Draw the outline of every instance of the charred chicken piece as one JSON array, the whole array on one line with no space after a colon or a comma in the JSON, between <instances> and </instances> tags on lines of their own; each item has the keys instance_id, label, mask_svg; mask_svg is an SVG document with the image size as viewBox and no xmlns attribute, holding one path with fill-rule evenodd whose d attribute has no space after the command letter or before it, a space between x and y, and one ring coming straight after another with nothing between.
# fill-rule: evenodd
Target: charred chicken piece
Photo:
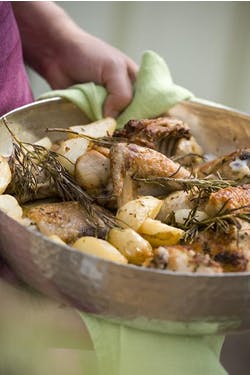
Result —
<instances>
[{"instance_id":1,"label":"charred chicken piece","mask_svg":"<svg viewBox=\"0 0 250 375\"><path fill-rule=\"evenodd\" d=\"M135 176L139 178L145 179L148 177L166 177L185 178L190 177L190 172L183 167L169 159L161 153L151 149L133 144L118 143L112 147L110 152L111 172L111 176L113 184L113 193L118 199L118 205L119 207L129 201L136 198L138 186L137 182L133 180Z\"/></svg>"},{"instance_id":2,"label":"charred chicken piece","mask_svg":"<svg viewBox=\"0 0 250 375\"><path fill-rule=\"evenodd\" d=\"M235 187L231 187L225 188L211 194L207 203L205 209L208 215L213 216L217 214L222 210L224 211L237 210L237 213L250 213L250 184L246 184L244 185Z\"/></svg>"},{"instance_id":3,"label":"charred chicken piece","mask_svg":"<svg viewBox=\"0 0 250 375\"><path fill-rule=\"evenodd\" d=\"M168 246L156 248L154 252L154 256L146 266L150 268L164 269L173 271L186 272L193 272L207 274L211 274L222 273L222 269L219 263L212 260L208 254L205 255L196 253L191 247L178 245L176 246Z\"/></svg>"},{"instance_id":4,"label":"charred chicken piece","mask_svg":"<svg viewBox=\"0 0 250 375\"><path fill-rule=\"evenodd\" d=\"M136 120L131 120L125 125L124 129L115 132L115 136L126 138L129 142L153 149L160 152L169 157L175 155L180 157L180 163L185 165L193 160L192 158L187 156L184 159L184 155L191 154L195 154L202 155L202 150L191 133L188 125L179 119L168 117L161 117L163 118Z\"/></svg>"},{"instance_id":5,"label":"charred chicken piece","mask_svg":"<svg viewBox=\"0 0 250 375\"><path fill-rule=\"evenodd\" d=\"M219 175L224 179L237 180L246 179L250 179L250 148L238 150L230 154L222 156L216 159L202 164L196 168L196 173L198 177L203 178L209 175Z\"/></svg>"},{"instance_id":6,"label":"charred chicken piece","mask_svg":"<svg viewBox=\"0 0 250 375\"><path fill-rule=\"evenodd\" d=\"M86 215L80 204L77 202L60 202L56 203L41 203L34 206L34 203L29 209L29 205L25 207L25 215L37 226L41 233L48 236L53 235L57 235L64 241L67 243L72 243L78 238L85 235L88 236L101 236L105 235L105 229L99 229L99 233L92 225L91 227L86 219Z\"/></svg>"}]
</instances>

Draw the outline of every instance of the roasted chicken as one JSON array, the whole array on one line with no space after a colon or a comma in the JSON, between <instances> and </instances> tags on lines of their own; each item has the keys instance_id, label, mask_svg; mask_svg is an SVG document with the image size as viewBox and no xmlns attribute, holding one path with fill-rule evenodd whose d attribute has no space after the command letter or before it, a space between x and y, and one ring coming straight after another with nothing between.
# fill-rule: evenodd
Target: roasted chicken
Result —
<instances>
[{"instance_id":1,"label":"roasted chicken","mask_svg":"<svg viewBox=\"0 0 250 375\"><path fill-rule=\"evenodd\" d=\"M138 183L132 179L135 177L145 179L148 177L165 177L186 178L190 176L190 172L186 169L155 150L133 144L118 143L112 147L110 152L111 170L111 174L113 185L113 193L118 199L118 207L133 199L138 195Z\"/></svg>"},{"instance_id":2,"label":"roasted chicken","mask_svg":"<svg viewBox=\"0 0 250 375\"><path fill-rule=\"evenodd\" d=\"M250 184L245 184L245 185L233 187L225 188L211 194L205 208L205 210L210 216L214 216L223 210L224 212L230 211L234 211L239 213L246 212L250 213Z\"/></svg>"},{"instance_id":3,"label":"roasted chicken","mask_svg":"<svg viewBox=\"0 0 250 375\"><path fill-rule=\"evenodd\" d=\"M196 173L198 177L203 178L209 175L215 175L219 176L224 179L235 180L250 179L250 149L241 149L227 155L225 155L211 161L203 163L196 168Z\"/></svg>"},{"instance_id":4,"label":"roasted chicken","mask_svg":"<svg viewBox=\"0 0 250 375\"><path fill-rule=\"evenodd\" d=\"M127 139L129 143L133 143L139 145L153 149L160 152L168 157L179 156L181 164L189 164L196 159L186 155L189 154L193 154L202 155L203 153L202 149L191 134L189 126L179 119L168 117L161 117L163 118L136 120L130 120L123 129L115 132L115 136Z\"/></svg>"},{"instance_id":5,"label":"roasted chicken","mask_svg":"<svg viewBox=\"0 0 250 375\"><path fill-rule=\"evenodd\" d=\"M208 254L205 255L197 253L189 246L175 245L177 246L162 246L156 249L155 249L153 258L144 265L150 268L166 269L172 271L187 272L192 272L210 274L222 273L223 272L222 268L218 262L212 260Z\"/></svg>"},{"instance_id":6,"label":"roasted chicken","mask_svg":"<svg viewBox=\"0 0 250 375\"><path fill-rule=\"evenodd\" d=\"M36 205L26 206L25 209L26 216L36 225L40 232L48 236L52 235L56 235L62 239L65 243L71 243L81 236L94 236L98 235L102 238L104 236L106 231L104 228L101 230L90 225L86 218L86 214L78 202L60 202L56 203L39 203Z\"/></svg>"}]
</instances>

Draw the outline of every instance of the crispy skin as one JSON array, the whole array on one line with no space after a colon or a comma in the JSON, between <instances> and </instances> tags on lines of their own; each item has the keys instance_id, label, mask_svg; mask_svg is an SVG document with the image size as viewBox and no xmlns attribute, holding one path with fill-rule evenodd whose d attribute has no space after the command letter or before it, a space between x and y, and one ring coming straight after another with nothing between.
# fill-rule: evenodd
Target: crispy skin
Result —
<instances>
[{"instance_id":1,"label":"crispy skin","mask_svg":"<svg viewBox=\"0 0 250 375\"><path fill-rule=\"evenodd\" d=\"M204 163L196 168L196 172L198 177L203 178L206 176L219 174L223 179L238 180L244 178L250 178L250 148L238 150L230 154L222 156L216 159L209 162Z\"/></svg>"},{"instance_id":2,"label":"crispy skin","mask_svg":"<svg viewBox=\"0 0 250 375\"><path fill-rule=\"evenodd\" d=\"M210 255L212 259L220 263L223 268L224 272L241 272L250 270L250 224L245 221L240 221L241 227L237 230L236 225L231 225L228 233L223 233L219 231L208 230L200 233L197 239L190 245L196 252Z\"/></svg>"},{"instance_id":3,"label":"crispy skin","mask_svg":"<svg viewBox=\"0 0 250 375\"><path fill-rule=\"evenodd\" d=\"M208 202L204 210L211 216L216 215L221 209L230 210L234 210L240 208L242 209L237 210L238 213L245 212L250 212L250 184L245 184L245 185L234 187L225 188L211 194L209 198Z\"/></svg>"},{"instance_id":4,"label":"crispy skin","mask_svg":"<svg viewBox=\"0 0 250 375\"><path fill-rule=\"evenodd\" d=\"M45 203L39 204L30 208L26 208L25 212L27 217L36 224L40 232L48 236L53 234L58 235L61 239L67 243L72 243L78 238L84 235L96 236L96 230L88 224L85 213L78 202L60 202L58 203Z\"/></svg>"},{"instance_id":5,"label":"crispy skin","mask_svg":"<svg viewBox=\"0 0 250 375\"><path fill-rule=\"evenodd\" d=\"M175 142L179 139L183 138L190 139L191 135L190 130L187 124L180 120L174 118L168 117L162 117L154 119L130 120L123 129L115 132L115 136L119 136L128 139L130 143L134 143L142 146L157 150L162 152L161 147L163 143L166 143L165 148L165 152L167 147L167 140L169 144L169 151L166 155L171 156L174 152L174 144L172 145L170 144L171 140L175 140Z\"/></svg>"},{"instance_id":6,"label":"crispy skin","mask_svg":"<svg viewBox=\"0 0 250 375\"><path fill-rule=\"evenodd\" d=\"M135 198L137 193L136 188L136 184L132 179L135 175L140 178L155 177L169 177L173 176L176 178L185 178L190 176L190 172L183 167L169 159L161 153L151 149L133 144L118 143L112 147L110 152L111 168L111 176L113 183L113 194L118 198L124 195L119 205Z\"/></svg>"}]
</instances>

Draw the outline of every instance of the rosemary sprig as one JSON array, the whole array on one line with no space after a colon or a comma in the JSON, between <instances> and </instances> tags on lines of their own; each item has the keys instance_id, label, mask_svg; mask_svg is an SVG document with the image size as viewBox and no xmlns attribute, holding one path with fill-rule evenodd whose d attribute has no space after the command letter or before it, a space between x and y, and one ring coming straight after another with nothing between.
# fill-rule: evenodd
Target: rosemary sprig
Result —
<instances>
[{"instance_id":1,"label":"rosemary sprig","mask_svg":"<svg viewBox=\"0 0 250 375\"><path fill-rule=\"evenodd\" d=\"M215 215L206 218L200 221L195 216L197 210L197 206L192 210L190 212L187 218L184 223L181 227L185 231L184 240L186 242L192 243L199 234L201 232L210 230L226 234L230 233L231 226L234 225L238 232L241 228L240 220L250 223L250 212L241 212L242 209L249 208L249 206L244 206L228 210L226 206L228 202L226 201Z\"/></svg>"},{"instance_id":2,"label":"rosemary sprig","mask_svg":"<svg viewBox=\"0 0 250 375\"><path fill-rule=\"evenodd\" d=\"M57 128L46 128L47 132L60 132L72 134L77 136L78 137L83 138L100 146L104 146L109 147L113 146L116 143L128 143L128 139L124 138L111 136L107 136L96 138L70 130L71 129Z\"/></svg>"},{"instance_id":3,"label":"rosemary sprig","mask_svg":"<svg viewBox=\"0 0 250 375\"><path fill-rule=\"evenodd\" d=\"M174 187L174 190L178 190L191 191L197 201L197 206L202 200L206 200L210 195L212 193L221 189L237 185L237 182L232 180L212 179L198 179L193 177L181 179L182 178L174 178L174 175L168 177L156 177L140 178L136 176L132 177L137 181L141 181L145 183L152 184L157 184L161 186L161 187L165 187L167 191Z\"/></svg>"},{"instance_id":4,"label":"rosemary sprig","mask_svg":"<svg viewBox=\"0 0 250 375\"><path fill-rule=\"evenodd\" d=\"M13 153L9 162L13 173L12 188L13 191L19 199L28 194L34 197L39 187L39 179L43 174L43 179L51 185L54 185L59 196L66 201L70 200L74 201L78 201L86 212L86 218L91 226L98 227L103 226L102 221L107 227L119 226L119 222L110 212L95 204L94 199L90 196L77 184L73 178L57 159L59 155L55 152L48 150L42 146L20 141L9 127L5 118L2 119L12 138L13 144Z\"/></svg>"}]
</instances>

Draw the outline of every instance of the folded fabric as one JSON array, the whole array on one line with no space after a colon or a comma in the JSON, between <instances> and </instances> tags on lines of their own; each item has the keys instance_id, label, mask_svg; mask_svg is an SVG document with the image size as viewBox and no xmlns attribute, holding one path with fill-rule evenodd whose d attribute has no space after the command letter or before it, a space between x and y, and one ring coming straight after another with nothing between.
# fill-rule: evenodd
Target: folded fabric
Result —
<instances>
[{"instance_id":1,"label":"folded fabric","mask_svg":"<svg viewBox=\"0 0 250 375\"><path fill-rule=\"evenodd\" d=\"M188 90L174 84L170 72L166 63L161 57L152 51L147 51L143 54L141 64L134 87L134 93L133 100L117 119L118 128L123 127L127 121L131 119L150 118L158 116L168 111L173 106L183 100L191 99L193 96ZM103 105L108 92L104 88L93 83L86 83L84 84L78 84L64 90L53 90L42 95L39 99L49 98L58 96L71 101L83 111L91 121L100 120L103 116Z\"/></svg>"},{"instance_id":2,"label":"folded fabric","mask_svg":"<svg viewBox=\"0 0 250 375\"><path fill-rule=\"evenodd\" d=\"M210 335L206 336L200 335L177 335L155 332L129 327L123 324L117 324L110 321L95 317L85 313L80 313L81 317L88 328L93 341L97 359L97 365L95 375L200 375L225 375L226 372L219 362L219 357L224 338L221 336L216 336ZM202 332L202 322L199 326ZM85 371L89 369L86 363ZM173 331L176 325L173 322ZM171 322L169 324L171 330Z\"/></svg>"}]
</instances>

